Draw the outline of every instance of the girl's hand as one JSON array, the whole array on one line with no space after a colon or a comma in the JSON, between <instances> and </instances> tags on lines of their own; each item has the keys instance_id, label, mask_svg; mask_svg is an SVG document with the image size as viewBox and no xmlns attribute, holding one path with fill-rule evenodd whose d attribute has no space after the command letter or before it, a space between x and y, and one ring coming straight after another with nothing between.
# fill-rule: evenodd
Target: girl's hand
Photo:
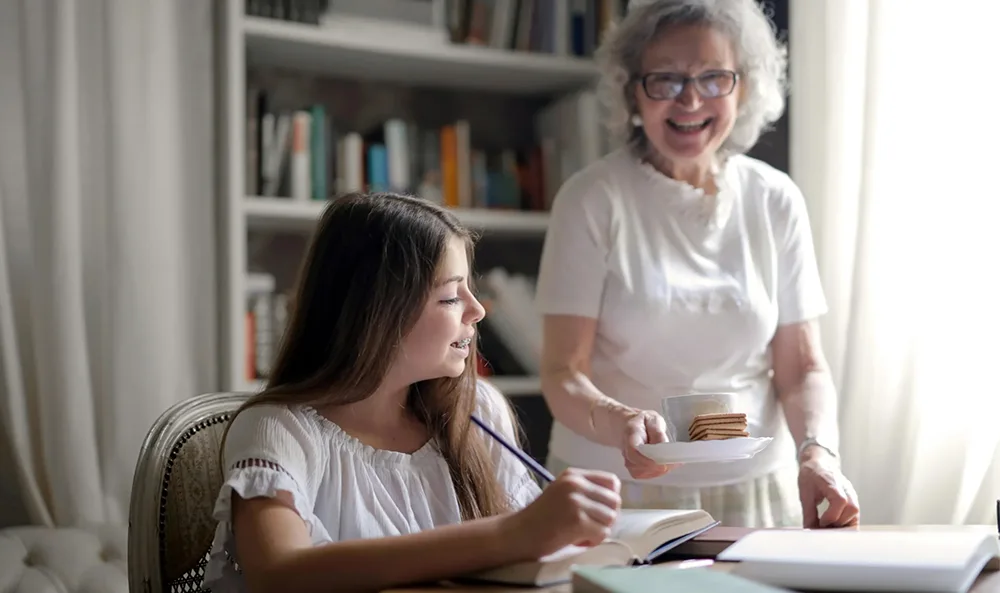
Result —
<instances>
[{"instance_id":1,"label":"girl's hand","mask_svg":"<svg viewBox=\"0 0 1000 593\"><path fill-rule=\"evenodd\" d=\"M608 538L621 506L620 481L616 475L604 472L569 468L547 486L536 500L520 511L506 516L505 538L515 549L523 551L526 559L537 559L569 545L594 546Z\"/></svg>"},{"instance_id":2,"label":"girl's hand","mask_svg":"<svg viewBox=\"0 0 1000 593\"><path fill-rule=\"evenodd\" d=\"M621 419L621 447L626 469L634 479L648 479L658 477L667 473L677 466L676 464L660 464L641 454L638 450L638 446L649 443L662 443L668 441L665 419L656 411L640 410L631 410L624 413Z\"/></svg>"}]
</instances>

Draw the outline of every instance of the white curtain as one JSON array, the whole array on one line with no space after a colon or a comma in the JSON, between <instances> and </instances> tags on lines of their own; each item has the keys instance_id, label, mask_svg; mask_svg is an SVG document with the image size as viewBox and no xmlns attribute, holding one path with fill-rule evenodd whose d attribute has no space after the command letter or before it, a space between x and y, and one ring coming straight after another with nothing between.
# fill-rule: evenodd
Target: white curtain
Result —
<instances>
[{"instance_id":1,"label":"white curtain","mask_svg":"<svg viewBox=\"0 0 1000 593\"><path fill-rule=\"evenodd\" d=\"M154 418L173 402L216 386L216 351L211 2L165 0L0 0L0 419L0 439L14 468L2 468L4 481L15 477L31 521L52 526L126 522L132 476L139 446Z\"/></svg>"},{"instance_id":2,"label":"white curtain","mask_svg":"<svg viewBox=\"0 0 1000 593\"><path fill-rule=\"evenodd\" d=\"M824 321L825 344L841 395L842 452L845 473L858 488L864 523L994 523L994 502L1000 495L1000 268L1000 183L996 182L1000 159L996 28L1000 22L1000 2L957 0L943 4L926 0L796 0L790 3L791 115L791 172L809 201L822 274L832 310Z\"/></svg>"}]
</instances>

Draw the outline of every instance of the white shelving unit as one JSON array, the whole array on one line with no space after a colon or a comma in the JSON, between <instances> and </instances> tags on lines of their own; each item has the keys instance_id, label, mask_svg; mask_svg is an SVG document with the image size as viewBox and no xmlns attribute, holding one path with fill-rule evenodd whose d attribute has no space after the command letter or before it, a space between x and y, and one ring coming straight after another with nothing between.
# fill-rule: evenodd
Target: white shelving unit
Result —
<instances>
[{"instance_id":1,"label":"white shelving unit","mask_svg":"<svg viewBox=\"0 0 1000 593\"><path fill-rule=\"evenodd\" d=\"M315 201L302 202L279 198L247 197L243 202L242 214L249 228L261 230L307 230L314 227L327 203ZM534 235L544 233L547 226L548 214L544 212L510 211L474 209L453 209L464 225L478 230L499 233Z\"/></svg>"},{"instance_id":2,"label":"white shelving unit","mask_svg":"<svg viewBox=\"0 0 1000 593\"><path fill-rule=\"evenodd\" d=\"M410 35L396 34L396 29L365 19L346 19L320 27L256 17L246 17L241 20L247 64L257 66L291 66L303 71L346 78L362 78L448 88L473 89L525 94L547 95L577 89L593 81L597 74L594 62L579 58L499 50L484 47L449 43L443 39L436 43L417 44Z\"/></svg>"},{"instance_id":3,"label":"white shelving unit","mask_svg":"<svg viewBox=\"0 0 1000 593\"><path fill-rule=\"evenodd\" d=\"M589 86L598 74L592 62L583 59L517 52L439 42L416 42L387 25L380 31L378 21L350 22L321 27L244 15L244 0L223 0L220 4L219 54L222 60L219 79L220 147L223 166L220 176L220 226L221 364L224 390L258 390L262 383L246 378L245 299L249 230L307 231L315 225L325 203L247 196L245 189L245 105L247 69L258 66L282 67L321 75L536 96L554 95ZM487 210L457 210L466 225L492 233L541 235L547 227L547 213ZM498 377L490 379L508 396L541 393L538 377Z\"/></svg>"}]
</instances>

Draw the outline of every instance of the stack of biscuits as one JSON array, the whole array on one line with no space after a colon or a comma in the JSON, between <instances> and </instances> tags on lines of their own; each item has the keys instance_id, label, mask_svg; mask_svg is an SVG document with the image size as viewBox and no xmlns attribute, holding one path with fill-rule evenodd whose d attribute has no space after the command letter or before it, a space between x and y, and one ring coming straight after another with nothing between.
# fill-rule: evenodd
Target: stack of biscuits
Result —
<instances>
[{"instance_id":1,"label":"stack of biscuits","mask_svg":"<svg viewBox=\"0 0 1000 593\"><path fill-rule=\"evenodd\" d=\"M744 437L748 437L746 413L711 413L696 416L689 427L689 441L721 440Z\"/></svg>"}]
</instances>

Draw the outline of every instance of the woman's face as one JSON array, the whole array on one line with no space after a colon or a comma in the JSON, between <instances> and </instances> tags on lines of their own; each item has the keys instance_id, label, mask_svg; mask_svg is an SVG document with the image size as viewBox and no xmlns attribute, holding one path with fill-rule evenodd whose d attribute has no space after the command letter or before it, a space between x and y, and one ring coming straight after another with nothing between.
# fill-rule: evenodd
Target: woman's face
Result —
<instances>
[{"instance_id":1,"label":"woman's face","mask_svg":"<svg viewBox=\"0 0 1000 593\"><path fill-rule=\"evenodd\" d=\"M395 363L404 367L399 370L413 382L443 377L458 377L464 371L470 351L469 345L475 338L475 324L482 320L485 314L484 308L471 292L468 281L470 273L465 241L454 236L449 242L442 260L439 264L435 284L418 320L401 345L402 356Z\"/></svg>"},{"instance_id":2,"label":"woman's face","mask_svg":"<svg viewBox=\"0 0 1000 593\"><path fill-rule=\"evenodd\" d=\"M741 84L736 75L736 58L731 42L724 34L710 27L693 25L668 29L649 45L643 54L641 80L635 86L636 100L645 133L652 147L673 167L710 166L717 151L732 130L737 114Z\"/></svg>"}]
</instances>

